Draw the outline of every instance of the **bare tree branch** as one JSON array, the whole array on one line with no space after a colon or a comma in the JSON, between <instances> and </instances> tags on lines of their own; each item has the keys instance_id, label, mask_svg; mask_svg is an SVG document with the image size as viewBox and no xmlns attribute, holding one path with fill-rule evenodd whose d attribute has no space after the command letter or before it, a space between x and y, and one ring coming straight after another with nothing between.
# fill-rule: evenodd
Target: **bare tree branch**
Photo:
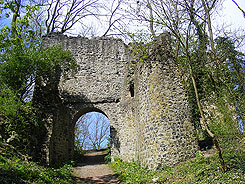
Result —
<instances>
[{"instance_id":1,"label":"bare tree branch","mask_svg":"<svg viewBox=\"0 0 245 184\"><path fill-rule=\"evenodd\" d=\"M45 9L46 7L46 12L44 12L46 31L47 34L54 32L59 32L63 33L66 32L71 29L74 25L79 23L80 21L81 20L91 16L96 17L98 16L98 13L102 7L99 2L99 0L47 0L47 4L45 0L45 2L40 2L39 5L40 6Z\"/></svg>"},{"instance_id":2,"label":"bare tree branch","mask_svg":"<svg viewBox=\"0 0 245 184\"><path fill-rule=\"evenodd\" d=\"M108 121L104 115L100 113L96 113L96 115L91 115L91 113L86 113L88 114L83 115L80 119L76 124L75 131L75 143L77 143L77 147L79 147L84 150L85 149L96 149L100 150L103 145L103 142L106 141L109 135L109 128L110 126Z\"/></svg>"},{"instance_id":3,"label":"bare tree branch","mask_svg":"<svg viewBox=\"0 0 245 184\"><path fill-rule=\"evenodd\" d=\"M115 5L116 0L112 0L114 1L112 2L110 10L111 12L108 23L108 27L104 34L102 35L105 36L106 36L110 30L113 25L119 20L120 20L121 17L117 18L116 20L112 21L115 16L116 12L119 8L121 5L122 0L118 0L116 7L115 7L113 11L113 9L114 3Z\"/></svg>"},{"instance_id":4,"label":"bare tree branch","mask_svg":"<svg viewBox=\"0 0 245 184\"><path fill-rule=\"evenodd\" d=\"M245 17L245 11L237 4L235 0L232 0L233 4L234 2L235 4L238 8L243 14L244 19Z\"/></svg>"}]
</instances>

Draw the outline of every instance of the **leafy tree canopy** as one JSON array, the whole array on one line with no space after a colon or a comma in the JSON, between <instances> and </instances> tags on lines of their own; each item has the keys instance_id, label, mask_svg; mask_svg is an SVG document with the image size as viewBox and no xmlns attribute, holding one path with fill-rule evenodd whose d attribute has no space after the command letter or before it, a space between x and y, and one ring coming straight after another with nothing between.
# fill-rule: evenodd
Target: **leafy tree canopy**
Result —
<instances>
[{"instance_id":1,"label":"leafy tree canopy","mask_svg":"<svg viewBox=\"0 0 245 184\"><path fill-rule=\"evenodd\" d=\"M11 24L5 26L0 29L0 110L0 122L1 126L0 131L1 135L0 140L25 149L30 148L30 142L33 136L32 134L34 129L39 123L36 115L38 111L33 105L31 101L31 95L39 78L49 82L57 79L57 70L62 75L66 76L71 71L75 71L77 65L70 52L62 50L62 46L56 46L48 48L42 48L41 44L41 40L36 33L31 27L32 14L38 9L36 7L21 4L21 0L17 0L13 1L0 1L0 10L1 17L12 17ZM20 14L20 9L25 10L24 15ZM28 97L30 102L26 102Z\"/></svg>"}]
</instances>

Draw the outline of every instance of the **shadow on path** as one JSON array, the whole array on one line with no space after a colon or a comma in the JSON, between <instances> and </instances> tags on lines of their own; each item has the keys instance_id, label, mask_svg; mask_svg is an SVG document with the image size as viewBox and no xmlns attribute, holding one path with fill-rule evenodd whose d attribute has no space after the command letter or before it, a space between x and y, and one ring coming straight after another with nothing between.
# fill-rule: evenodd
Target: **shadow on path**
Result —
<instances>
[{"instance_id":1,"label":"shadow on path","mask_svg":"<svg viewBox=\"0 0 245 184\"><path fill-rule=\"evenodd\" d=\"M82 159L83 161L73 168L74 174L75 180L76 178L76 183L81 184L85 183L86 184L116 184L120 183L116 176L106 163L105 164L104 158L107 154L103 152L91 152L93 153L88 153L84 155Z\"/></svg>"},{"instance_id":2,"label":"shadow on path","mask_svg":"<svg viewBox=\"0 0 245 184\"><path fill-rule=\"evenodd\" d=\"M120 183L115 175L109 174L110 175L105 175L97 178L89 177L85 178L81 178L75 177L76 181L77 184L102 184L109 183L113 184L116 183L114 184Z\"/></svg>"},{"instance_id":3,"label":"shadow on path","mask_svg":"<svg viewBox=\"0 0 245 184\"><path fill-rule=\"evenodd\" d=\"M81 159L83 161L77 165L79 166L90 165L106 164L104 160L104 157L108 154L102 151L99 152L93 152L84 154Z\"/></svg>"}]
</instances>

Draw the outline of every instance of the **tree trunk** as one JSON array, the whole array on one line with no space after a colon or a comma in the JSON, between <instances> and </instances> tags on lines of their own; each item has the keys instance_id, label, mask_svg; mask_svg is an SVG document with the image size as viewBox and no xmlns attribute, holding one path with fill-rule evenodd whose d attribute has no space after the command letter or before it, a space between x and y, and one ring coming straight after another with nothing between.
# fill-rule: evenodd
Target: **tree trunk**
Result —
<instances>
[{"instance_id":1,"label":"tree trunk","mask_svg":"<svg viewBox=\"0 0 245 184\"><path fill-rule=\"evenodd\" d=\"M201 105L197 88L196 83L194 76L192 67L190 63L191 63L190 57L188 54L188 59L189 69L193 85L195 93L196 99L200 114L201 114L201 124L205 129L208 133L211 138L212 138L213 142L214 143L217 150L218 155L219 159L220 162L222 167L222 171L225 172L227 171L227 168L223 158L222 155L221 149L216 137L211 131L209 128L207 123L206 123L203 111Z\"/></svg>"},{"instance_id":2,"label":"tree trunk","mask_svg":"<svg viewBox=\"0 0 245 184\"><path fill-rule=\"evenodd\" d=\"M150 12L150 30L152 34L153 37L155 37L155 34L153 22L153 12L150 0L148 0L147 3L147 7L149 8Z\"/></svg>"},{"instance_id":3,"label":"tree trunk","mask_svg":"<svg viewBox=\"0 0 245 184\"><path fill-rule=\"evenodd\" d=\"M13 15L11 23L12 23L11 26L11 30L13 34L17 34L16 25L17 17L20 16L19 13L21 4L21 0L17 0L15 1L16 5L16 7L13 11L12 9L13 12Z\"/></svg>"}]
</instances>

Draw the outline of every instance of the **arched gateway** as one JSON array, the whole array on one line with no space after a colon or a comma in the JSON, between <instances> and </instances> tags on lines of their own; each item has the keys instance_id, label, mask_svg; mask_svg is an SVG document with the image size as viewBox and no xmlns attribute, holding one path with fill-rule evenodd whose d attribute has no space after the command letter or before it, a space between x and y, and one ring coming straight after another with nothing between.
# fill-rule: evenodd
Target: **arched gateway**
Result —
<instances>
[{"instance_id":1,"label":"arched gateway","mask_svg":"<svg viewBox=\"0 0 245 184\"><path fill-rule=\"evenodd\" d=\"M52 163L72 159L73 155L74 139L74 125L76 121L81 115L91 111L97 111L106 115L110 121L111 128L112 150L112 157L116 156L128 161L139 160L142 164L151 168L159 167L163 164L171 166L190 157L192 157L197 149L197 145L193 133L193 127L189 119L188 106L180 75L170 54L170 37L166 32L159 37L157 46L151 49L149 56L150 60L145 63L138 64L133 71L130 62L134 58L128 52L129 48L121 40L104 38L99 38L89 39L81 37L68 37L61 34L52 34L43 38L43 45L46 47L62 43L64 49L70 50L75 58L80 67L79 71L72 77L58 82L57 99L55 105L43 108L46 120L47 131L42 146L43 157L47 163Z\"/></svg>"}]
</instances>

